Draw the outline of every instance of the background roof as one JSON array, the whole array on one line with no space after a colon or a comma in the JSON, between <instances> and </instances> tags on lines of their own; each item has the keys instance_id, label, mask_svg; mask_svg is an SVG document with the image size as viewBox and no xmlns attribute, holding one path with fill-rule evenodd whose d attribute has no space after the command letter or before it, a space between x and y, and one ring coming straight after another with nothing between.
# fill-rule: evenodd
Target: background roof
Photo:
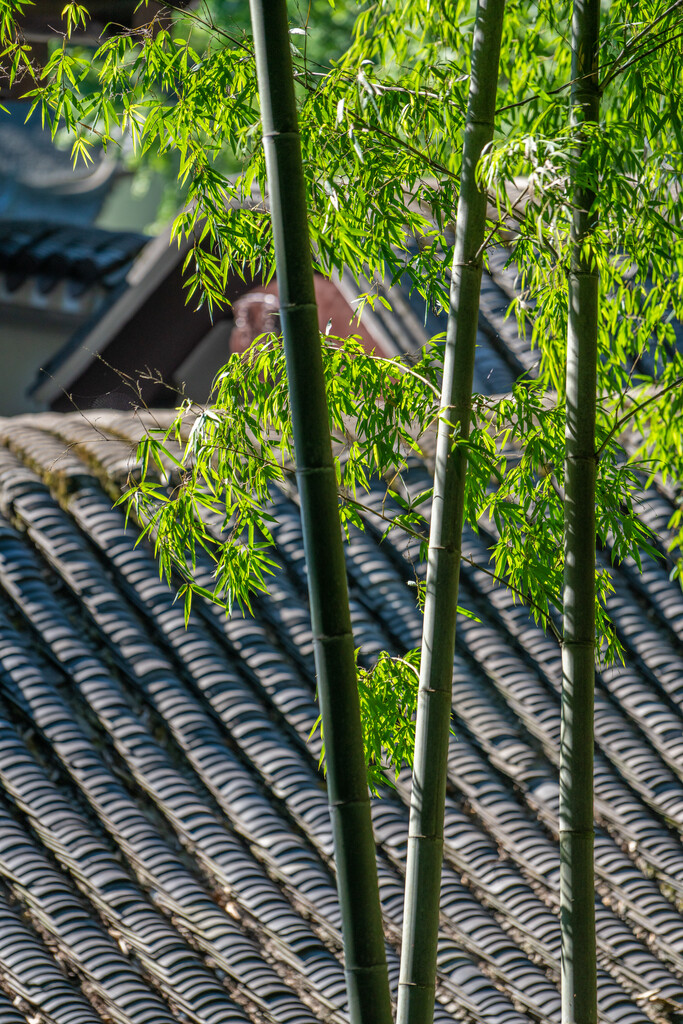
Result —
<instances>
[{"instance_id":1,"label":"background roof","mask_svg":"<svg viewBox=\"0 0 683 1024\"><path fill-rule=\"evenodd\" d=\"M323 782L316 768L318 740L307 740L317 715L300 525L291 495L274 494L279 570L268 596L255 601L254 616L226 618L211 606L199 606L187 628L149 553L110 502L124 480L142 421L124 413L97 413L95 420L52 414L0 421L0 783L0 985L0 1019L23 1024L37 1016L53 1024L116 1022L342 1021L346 1008L340 962L340 916L333 882L332 843ZM557 819L560 650L485 573L464 564L461 602L482 620L461 619L454 668L454 727L449 764L437 1018L513 1024L559 1021ZM617 572L611 610L628 653L626 666L599 674L596 697L596 881L601 1019L632 1023L676 1018L683 1003L683 859L682 596L662 567L650 563L641 577L630 564ZM353 535L348 551L354 630L367 661L382 647L397 652L418 643L421 622L409 583L422 569L399 538L379 544L373 532ZM390 967L396 984L407 826L408 776L403 774L397 792L373 804ZM650 492L642 512L657 526L670 512L666 497ZM466 535L465 551L484 563L486 536ZM416 463L411 480L422 489L426 470Z\"/></svg>"},{"instance_id":2,"label":"background roof","mask_svg":"<svg viewBox=\"0 0 683 1024\"><path fill-rule=\"evenodd\" d=\"M20 101L4 101L7 112L0 112L0 217L67 223L73 226L90 224L95 218L112 186L117 170L116 162L98 152L90 165L80 161L73 166L70 141L66 148L54 145L49 129L42 126L40 116L36 114L27 122L28 104Z\"/></svg>"}]
</instances>

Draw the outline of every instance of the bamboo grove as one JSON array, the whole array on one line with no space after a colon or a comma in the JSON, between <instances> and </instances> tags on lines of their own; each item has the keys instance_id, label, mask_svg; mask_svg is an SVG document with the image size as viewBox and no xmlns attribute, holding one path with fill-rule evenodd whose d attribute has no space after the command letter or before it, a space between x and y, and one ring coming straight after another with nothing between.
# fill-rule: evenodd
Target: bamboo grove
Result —
<instances>
[{"instance_id":1,"label":"bamboo grove","mask_svg":"<svg viewBox=\"0 0 683 1024\"><path fill-rule=\"evenodd\" d=\"M271 337L218 372L210 409L183 402L168 438L148 436L139 448L144 472L128 494L131 512L156 542L161 571L180 583L188 616L193 597L248 605L251 591L268 587L268 488L296 467L304 532L352 1021L361 1024L392 1019L366 785L380 792L404 760L414 765L398 1024L428 1024L432 1017L445 780L462 525L487 517L497 537L488 567L563 644L564 688L561 752L562 976L564 1024L596 1022L592 849L592 700L595 661L619 658L619 641L604 609L610 572L596 568L595 545L609 540L616 559L657 556L656 544L634 512L642 482L656 472L675 487L682 478L683 361L676 347L675 322L683 318L681 55L683 0L541 1L455 0L447 10L426 0L371 0L355 9L315 2L304 20L281 0L251 0L251 24L240 5L222 0L173 13L140 31L108 34L94 53L76 45L87 8L70 2L46 65L38 69L21 37L22 2L0 1L3 62L13 82L24 82L36 116L72 132L74 159L87 159L93 146L124 149L128 160L175 159L185 200L172 232L193 240L186 266L191 301L220 305L228 271L278 277L284 344ZM414 740L398 729L370 737L372 687L357 687L341 541L342 529L365 525L364 489L376 477L384 478L398 510L386 524L418 540L428 564L422 651L399 661L381 657L372 680L396 723L417 718ZM367 281L404 279L434 308L448 311L448 332L411 364L368 356L356 341L340 346L318 335L312 270L328 275L350 271L359 283L359 306L386 301ZM502 247L518 276L513 311L535 344L539 361L510 393L493 399L471 393L480 281L484 262ZM410 496L401 487L401 469L438 424L434 491ZM200 546L215 561L215 592L192 579L193 552ZM207 523L216 514L229 526L218 545ZM331 59L323 26L335 19L337 48ZM182 441L185 457L177 461L167 438ZM168 460L174 460L178 486L168 488Z\"/></svg>"}]
</instances>

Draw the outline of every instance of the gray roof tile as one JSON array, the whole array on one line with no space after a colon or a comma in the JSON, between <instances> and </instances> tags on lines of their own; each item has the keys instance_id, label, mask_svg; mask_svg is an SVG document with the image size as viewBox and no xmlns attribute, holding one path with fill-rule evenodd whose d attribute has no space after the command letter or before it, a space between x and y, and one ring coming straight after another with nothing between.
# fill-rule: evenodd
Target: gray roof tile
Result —
<instances>
[{"instance_id":1,"label":"gray roof tile","mask_svg":"<svg viewBox=\"0 0 683 1024\"><path fill-rule=\"evenodd\" d=\"M0 775L10 802L0 810L0 872L26 917L21 920L0 893L0 986L18 1000L19 1022L38 1005L25 997L33 965L45 963L54 1022L93 1024L114 1000L121 1021L172 1020L344 1020L339 911L331 867L331 833L323 785L316 766L319 739L307 739L317 716L300 526L292 495L274 494L278 567L270 596L255 599L253 615L226 617L219 609L200 605L187 628L149 553L110 502L130 466L129 441L141 427L131 417L101 413L96 431L78 417L50 415L0 422L0 582L6 594L0 634ZM437 1020L559 1021L558 948L557 768L559 663L557 647L484 572L465 566L461 599L482 621L461 620L454 668L454 725L449 761ZM654 564L641 577L628 565L619 570L612 610L628 652L626 667L604 671L598 679L596 785L599 822L596 850L600 1007L604 1020L638 1024L657 1008L637 998L646 989L683 1005L683 858L679 835L683 822L679 635L681 593ZM379 546L374 531L352 537L348 550L354 626L367 660L382 646L397 651L418 643L421 622L409 583L423 568L405 559L405 546L390 538ZM372 805L390 968L396 983L409 782L403 771L395 793ZM481 560L489 537L466 535L467 550ZM17 928L27 954L11 959ZM656 494L650 505L662 519L666 498ZM81 989L62 973L66 963Z\"/></svg>"}]
</instances>

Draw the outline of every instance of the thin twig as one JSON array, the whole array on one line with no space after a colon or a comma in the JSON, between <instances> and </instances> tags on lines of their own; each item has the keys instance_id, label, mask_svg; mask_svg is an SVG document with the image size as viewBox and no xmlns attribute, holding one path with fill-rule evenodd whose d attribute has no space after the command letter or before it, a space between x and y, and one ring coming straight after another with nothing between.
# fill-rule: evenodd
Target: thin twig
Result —
<instances>
[{"instance_id":1,"label":"thin twig","mask_svg":"<svg viewBox=\"0 0 683 1024\"><path fill-rule=\"evenodd\" d=\"M600 66L598 70L617 64L635 47L644 36L651 32L654 27L663 20L676 9L683 6L683 0L675 0L672 4L644 28L625 44L620 53L612 60Z\"/></svg>"},{"instance_id":2,"label":"thin twig","mask_svg":"<svg viewBox=\"0 0 683 1024\"><path fill-rule=\"evenodd\" d=\"M647 399L640 403L636 403L630 410L617 420L596 452L596 459L598 459L605 448L616 433L621 430L623 425L645 407L662 397L671 391L683 385L683 377L677 379L657 393L648 397Z\"/></svg>"},{"instance_id":3,"label":"thin twig","mask_svg":"<svg viewBox=\"0 0 683 1024\"><path fill-rule=\"evenodd\" d=\"M675 40L683 37L683 31L668 37L661 42L654 46L644 52L638 53L624 64L614 70L600 85L601 91L605 89L617 76L639 61L663 48Z\"/></svg>"},{"instance_id":4,"label":"thin twig","mask_svg":"<svg viewBox=\"0 0 683 1024\"><path fill-rule=\"evenodd\" d=\"M253 55L253 48L243 41L234 36L230 33L216 25L214 21L206 21L194 12L171 3L165 2L164 6L182 16L194 21L206 29L215 33L231 42L237 47Z\"/></svg>"},{"instance_id":5,"label":"thin twig","mask_svg":"<svg viewBox=\"0 0 683 1024\"><path fill-rule=\"evenodd\" d=\"M618 57L598 66L598 72L615 65L626 56L643 37L652 31L655 26L676 9L683 7L683 0L677 0L663 12L639 33L627 44L623 48ZM521 100L511 103L499 108L495 112L497 116L510 110L518 108L539 99L541 95L554 96L563 92L582 79L575 79L544 93L535 93ZM672 40L668 38L665 42L645 53L637 55L624 65L616 67L600 84L601 93L612 82L615 77L631 66L634 61L650 54Z\"/></svg>"},{"instance_id":6,"label":"thin twig","mask_svg":"<svg viewBox=\"0 0 683 1024\"><path fill-rule=\"evenodd\" d=\"M562 638L551 617L550 613L537 604L528 594L516 587L507 580L474 560L460 551L460 559L475 569L482 572L517 595L527 607L535 609L543 619L557 640L561 642ZM374 508L344 494L342 499L347 503L353 505L359 509L392 525L396 525L392 518ZM421 543L427 543L429 537L401 522L399 527L402 531Z\"/></svg>"}]
</instances>

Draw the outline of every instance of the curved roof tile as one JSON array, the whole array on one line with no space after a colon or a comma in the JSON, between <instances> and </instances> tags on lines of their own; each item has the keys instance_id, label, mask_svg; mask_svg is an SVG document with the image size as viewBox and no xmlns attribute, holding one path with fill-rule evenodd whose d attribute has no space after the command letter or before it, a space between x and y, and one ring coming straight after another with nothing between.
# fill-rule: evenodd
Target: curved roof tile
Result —
<instances>
[{"instance_id":1,"label":"curved roof tile","mask_svg":"<svg viewBox=\"0 0 683 1024\"><path fill-rule=\"evenodd\" d=\"M23 1024L37 1012L54 1024L181 1022L345 1020L346 1006L329 818L317 760L320 739L309 736L317 715L300 524L292 493L273 494L277 570L269 595L255 598L253 615L231 617L200 603L187 628L148 551L111 503L131 466L131 443L141 426L131 415L98 413L96 425L54 414L0 422L0 781L4 790L0 817L0 1019ZM557 647L485 572L464 566L461 602L481 620L462 619L454 665L454 735L450 748L436 1019L511 1023L559 1021L557 797L560 662ZM600 673L596 693L597 920L601 1017L619 1024L642 1024L683 1007L683 851L681 593L654 562L640 575L628 564L618 569L611 610L628 654L625 666ZM424 570L392 535L381 546L372 529L352 536L347 552L355 633L367 661L382 647L397 652L418 643L421 623L409 582ZM393 793L372 804L391 979L397 982L409 777L404 770ZM486 557L486 532L464 540L475 561ZM666 496L652 495L660 514Z\"/></svg>"}]
</instances>

